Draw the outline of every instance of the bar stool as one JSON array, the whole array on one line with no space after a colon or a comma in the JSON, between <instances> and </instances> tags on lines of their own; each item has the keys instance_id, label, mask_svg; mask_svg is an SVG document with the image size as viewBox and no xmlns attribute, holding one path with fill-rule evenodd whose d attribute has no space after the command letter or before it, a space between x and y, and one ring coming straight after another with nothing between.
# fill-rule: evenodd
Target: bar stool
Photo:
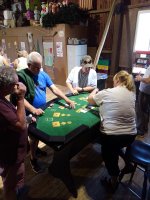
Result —
<instances>
[{"instance_id":1,"label":"bar stool","mask_svg":"<svg viewBox=\"0 0 150 200\"><path fill-rule=\"evenodd\" d=\"M147 181L149 180L150 183L150 144L147 143L143 141L135 140L127 151L128 151L128 155L130 159L130 161L134 163L135 170L136 170L136 166L144 172L144 179L143 183L141 199L144 200L146 199L147 189ZM130 184L132 181L132 179L134 175L135 171L134 171L131 175L129 182ZM135 195L139 197L139 195L137 193L130 189Z\"/></svg>"}]
</instances>

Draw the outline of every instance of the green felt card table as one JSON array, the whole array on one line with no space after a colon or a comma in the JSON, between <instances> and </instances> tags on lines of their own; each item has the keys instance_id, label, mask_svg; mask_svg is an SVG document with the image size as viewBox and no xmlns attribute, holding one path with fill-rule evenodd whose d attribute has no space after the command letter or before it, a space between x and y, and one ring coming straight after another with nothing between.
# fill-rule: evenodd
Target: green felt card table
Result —
<instances>
[{"instance_id":1,"label":"green felt card table","mask_svg":"<svg viewBox=\"0 0 150 200\"><path fill-rule=\"evenodd\" d=\"M73 179L70 169L70 159L78 153L82 149L88 144L94 140L98 136L100 120L97 107L89 106L87 99L88 93L82 93L78 95L67 95L71 100L75 102L75 109L70 109L64 100L56 99L52 100L42 107L44 110L44 114L38 117L36 123L30 124L29 127L29 133L54 149L54 153L53 160L49 168L49 173L56 177L61 179L65 184L68 188L71 193L76 197L77 195L77 191Z\"/></svg>"}]
</instances>

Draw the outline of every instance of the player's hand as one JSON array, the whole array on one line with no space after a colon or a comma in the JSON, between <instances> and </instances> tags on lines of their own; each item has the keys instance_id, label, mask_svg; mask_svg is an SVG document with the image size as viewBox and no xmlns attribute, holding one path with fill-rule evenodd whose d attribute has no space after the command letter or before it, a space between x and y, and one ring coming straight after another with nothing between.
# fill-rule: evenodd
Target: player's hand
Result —
<instances>
[{"instance_id":1,"label":"player's hand","mask_svg":"<svg viewBox=\"0 0 150 200\"><path fill-rule=\"evenodd\" d=\"M33 114L38 116L43 114L45 112L40 108L36 109L36 107L32 113L33 113Z\"/></svg>"},{"instance_id":2,"label":"player's hand","mask_svg":"<svg viewBox=\"0 0 150 200\"><path fill-rule=\"evenodd\" d=\"M135 77L135 81L141 81L142 80L142 76L139 74Z\"/></svg>"},{"instance_id":3,"label":"player's hand","mask_svg":"<svg viewBox=\"0 0 150 200\"><path fill-rule=\"evenodd\" d=\"M66 104L69 104L70 108L75 109L75 102L70 100L66 102L68 103Z\"/></svg>"},{"instance_id":4,"label":"player's hand","mask_svg":"<svg viewBox=\"0 0 150 200\"><path fill-rule=\"evenodd\" d=\"M75 88L78 92L82 92L82 88L81 87L77 87Z\"/></svg>"},{"instance_id":5,"label":"player's hand","mask_svg":"<svg viewBox=\"0 0 150 200\"><path fill-rule=\"evenodd\" d=\"M17 99L18 100L22 100L24 98L26 91L26 87L23 83L19 82L15 85L14 90L14 94L16 95Z\"/></svg>"},{"instance_id":6,"label":"player's hand","mask_svg":"<svg viewBox=\"0 0 150 200\"><path fill-rule=\"evenodd\" d=\"M75 95L79 94L78 90L74 89L73 89L72 93Z\"/></svg>"},{"instance_id":7,"label":"player's hand","mask_svg":"<svg viewBox=\"0 0 150 200\"><path fill-rule=\"evenodd\" d=\"M97 94L99 91L99 89L97 88L93 90L95 91L94 92Z\"/></svg>"}]
</instances>

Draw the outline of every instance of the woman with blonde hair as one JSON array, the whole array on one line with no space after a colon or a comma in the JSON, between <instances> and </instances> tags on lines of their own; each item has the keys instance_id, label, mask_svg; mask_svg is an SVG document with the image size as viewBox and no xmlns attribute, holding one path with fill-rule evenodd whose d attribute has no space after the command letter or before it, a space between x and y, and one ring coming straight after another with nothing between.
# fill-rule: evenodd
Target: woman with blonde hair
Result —
<instances>
[{"instance_id":1,"label":"woman with blonde hair","mask_svg":"<svg viewBox=\"0 0 150 200\"><path fill-rule=\"evenodd\" d=\"M137 132L136 130L135 111L135 90L134 81L131 75L127 72L122 70L115 75L113 79L114 87L99 91L96 89L89 95L88 100L90 104L97 105L99 106L99 112L101 120L100 131L100 137L102 156L109 175L109 177L105 177L105 179L101 182L105 185L110 186L114 190L118 184L118 179L120 172L119 166L118 165L118 161L121 149L124 147L128 147L134 140ZM129 173L133 169L129 162L125 162L125 167L121 170L125 173Z\"/></svg>"},{"instance_id":2,"label":"woman with blonde hair","mask_svg":"<svg viewBox=\"0 0 150 200\"><path fill-rule=\"evenodd\" d=\"M27 62L27 58L28 54L27 51L23 50L22 51L18 51L17 54L18 54L18 58L13 62L14 66L14 68L17 70L15 71L19 71L23 69L28 68Z\"/></svg>"}]
</instances>

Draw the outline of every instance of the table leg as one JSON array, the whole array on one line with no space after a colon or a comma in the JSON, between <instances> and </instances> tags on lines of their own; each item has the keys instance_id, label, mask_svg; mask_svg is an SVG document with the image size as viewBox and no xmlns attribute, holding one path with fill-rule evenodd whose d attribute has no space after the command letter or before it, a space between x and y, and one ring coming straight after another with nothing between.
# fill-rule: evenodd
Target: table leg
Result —
<instances>
[{"instance_id":1,"label":"table leg","mask_svg":"<svg viewBox=\"0 0 150 200\"><path fill-rule=\"evenodd\" d=\"M69 147L67 147L59 151L55 151L54 153L53 160L52 164L49 167L49 173L63 181L64 183L67 187L71 194L76 198L77 196L77 191L70 168L70 157L69 153L70 151Z\"/></svg>"}]
</instances>

